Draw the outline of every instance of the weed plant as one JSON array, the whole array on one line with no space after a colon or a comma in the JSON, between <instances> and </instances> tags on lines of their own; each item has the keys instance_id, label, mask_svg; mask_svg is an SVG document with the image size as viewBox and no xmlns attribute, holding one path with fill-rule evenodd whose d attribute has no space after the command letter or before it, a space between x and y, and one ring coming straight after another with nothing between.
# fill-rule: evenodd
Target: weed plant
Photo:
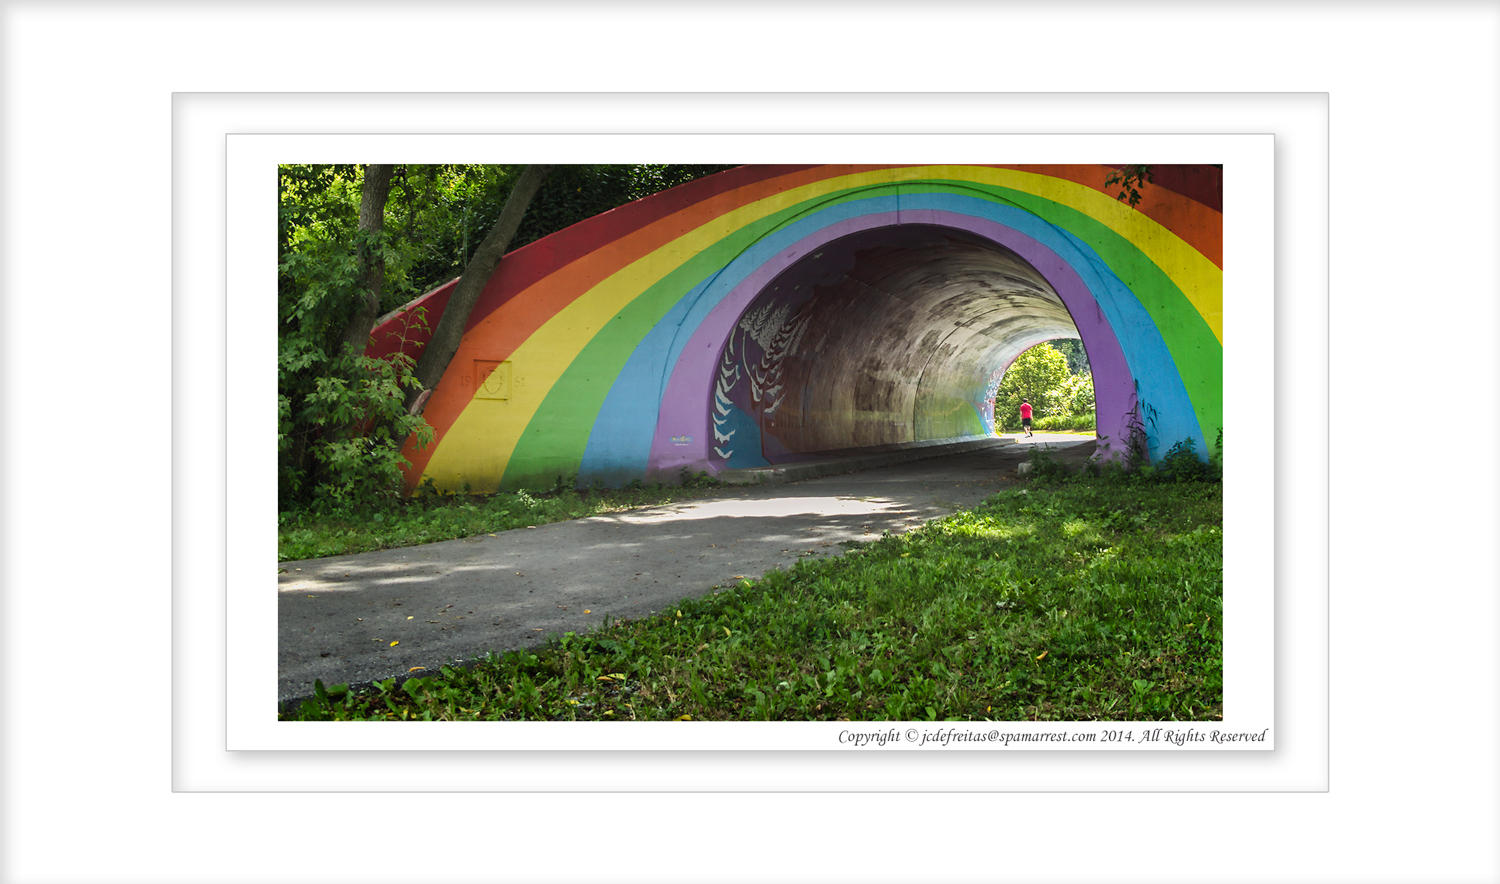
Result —
<instances>
[{"instance_id":1,"label":"weed plant","mask_svg":"<svg viewBox=\"0 0 1500 884\"><path fill-rule=\"evenodd\" d=\"M1214 720L1222 718L1222 493L1209 474L1172 459L1150 472L1105 468L1071 473L1039 451L1031 478L976 507L906 534L849 546L843 557L805 560L638 621L615 621L590 634L567 634L538 649L505 652L468 666L445 666L435 674L359 687L323 686L287 718L350 720Z\"/></svg>"}]
</instances>

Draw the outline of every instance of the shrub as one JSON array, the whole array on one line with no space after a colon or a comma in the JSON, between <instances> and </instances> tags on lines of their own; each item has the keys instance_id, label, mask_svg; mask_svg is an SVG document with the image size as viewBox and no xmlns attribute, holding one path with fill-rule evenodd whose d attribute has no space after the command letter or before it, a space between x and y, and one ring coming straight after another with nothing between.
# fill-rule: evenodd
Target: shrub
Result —
<instances>
[{"instance_id":1,"label":"shrub","mask_svg":"<svg viewBox=\"0 0 1500 884\"><path fill-rule=\"evenodd\" d=\"M1093 412L1044 416L1033 421L1033 429L1047 431L1074 431L1089 432L1095 430L1095 416Z\"/></svg>"},{"instance_id":2,"label":"shrub","mask_svg":"<svg viewBox=\"0 0 1500 884\"><path fill-rule=\"evenodd\" d=\"M284 338L279 405L279 436L280 508L310 504L322 510L341 511L399 496L406 459L401 453L406 439L414 432L422 445L430 441L434 433L424 419L407 414L403 404L405 391L415 385L413 358L399 354L384 360L354 354L346 349L336 357L319 356L298 364L296 347Z\"/></svg>"},{"instance_id":3,"label":"shrub","mask_svg":"<svg viewBox=\"0 0 1500 884\"><path fill-rule=\"evenodd\" d=\"M1210 461L1206 461L1197 454L1194 442L1188 438L1173 445L1162 459L1155 467L1155 473L1163 481L1173 482L1194 481L1219 481L1222 474L1220 466Z\"/></svg>"},{"instance_id":4,"label":"shrub","mask_svg":"<svg viewBox=\"0 0 1500 884\"><path fill-rule=\"evenodd\" d=\"M1216 442L1216 453L1206 460L1199 456L1192 440L1182 440L1172 446L1160 461L1152 464L1142 456L1133 455L1123 460L1089 461L1078 473L1088 479L1132 483L1180 483L1191 482L1220 483L1222 479L1222 429ZM1032 475L1054 478L1071 476L1066 470L1056 470L1044 465L1039 467L1033 459Z\"/></svg>"}]
</instances>

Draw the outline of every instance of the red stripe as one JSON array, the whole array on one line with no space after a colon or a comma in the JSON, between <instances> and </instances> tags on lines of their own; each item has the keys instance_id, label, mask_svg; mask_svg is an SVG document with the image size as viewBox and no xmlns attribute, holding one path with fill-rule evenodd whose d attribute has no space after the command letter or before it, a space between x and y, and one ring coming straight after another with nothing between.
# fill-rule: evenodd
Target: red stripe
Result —
<instances>
[{"instance_id":1,"label":"red stripe","mask_svg":"<svg viewBox=\"0 0 1500 884\"><path fill-rule=\"evenodd\" d=\"M1222 213L1222 185L1223 171L1221 167L1210 165L1185 165L1166 164L1151 166L1152 184L1171 190ZM1124 165L1108 165L1114 169L1124 169Z\"/></svg>"}]
</instances>

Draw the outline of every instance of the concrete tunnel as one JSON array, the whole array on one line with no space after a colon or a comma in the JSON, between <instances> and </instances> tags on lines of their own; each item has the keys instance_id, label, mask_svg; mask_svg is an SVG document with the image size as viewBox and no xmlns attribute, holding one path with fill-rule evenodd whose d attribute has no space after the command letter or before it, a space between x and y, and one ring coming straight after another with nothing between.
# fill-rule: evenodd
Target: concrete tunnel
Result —
<instances>
[{"instance_id":1,"label":"concrete tunnel","mask_svg":"<svg viewBox=\"0 0 1500 884\"><path fill-rule=\"evenodd\" d=\"M752 300L723 349L715 392L715 461L732 468L787 462L824 452L988 435L994 425L988 402L1004 370L1025 350L1046 340L1079 336L1059 296L1036 269L1008 249L964 231L920 224L871 229L828 243L787 268Z\"/></svg>"},{"instance_id":2,"label":"concrete tunnel","mask_svg":"<svg viewBox=\"0 0 1500 884\"><path fill-rule=\"evenodd\" d=\"M1027 348L1053 338L1081 338L1093 369L1098 429L1106 457L1134 438L1155 458L1185 439L1203 453L1222 426L1222 171L1212 166L1159 166L1139 206L1126 206L1108 191L1109 166L810 166L741 166L609 211L507 254L472 311L461 345L423 412L437 438L426 448L407 443L409 490L429 479L441 490L551 487L558 480L616 485L638 480L659 481L874 447L988 436L993 425L987 401L1004 370ZM455 284L450 282L411 303L378 326L368 354L419 353L427 335L414 316L435 322Z\"/></svg>"}]
</instances>

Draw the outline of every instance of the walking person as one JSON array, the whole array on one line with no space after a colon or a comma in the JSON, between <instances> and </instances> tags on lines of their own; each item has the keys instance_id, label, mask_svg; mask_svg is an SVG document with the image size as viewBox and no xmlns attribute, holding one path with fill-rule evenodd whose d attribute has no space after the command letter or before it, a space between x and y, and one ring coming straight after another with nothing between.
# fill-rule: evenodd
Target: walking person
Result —
<instances>
[{"instance_id":1,"label":"walking person","mask_svg":"<svg viewBox=\"0 0 1500 884\"><path fill-rule=\"evenodd\" d=\"M1027 437L1033 437L1032 426L1032 418L1033 408L1027 399L1023 398L1020 408L1021 424L1024 431Z\"/></svg>"}]
</instances>

